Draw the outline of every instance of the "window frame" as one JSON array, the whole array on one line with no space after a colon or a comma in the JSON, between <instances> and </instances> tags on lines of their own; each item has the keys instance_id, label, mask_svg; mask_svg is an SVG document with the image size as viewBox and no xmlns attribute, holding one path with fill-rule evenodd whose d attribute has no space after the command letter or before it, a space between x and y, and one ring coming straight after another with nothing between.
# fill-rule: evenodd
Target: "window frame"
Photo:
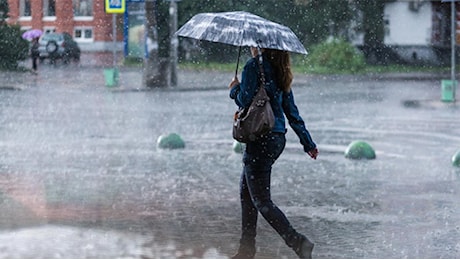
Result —
<instances>
[{"instance_id":1,"label":"window frame","mask_svg":"<svg viewBox=\"0 0 460 260\"><path fill-rule=\"evenodd\" d=\"M56 0L47 0L43 0L43 16L44 20L47 20L51 21L56 19ZM52 1L54 4L54 15L49 15L50 6L50 2Z\"/></svg>"},{"instance_id":2,"label":"window frame","mask_svg":"<svg viewBox=\"0 0 460 260\"><path fill-rule=\"evenodd\" d=\"M82 0L78 0L72 0L72 4L73 14L74 20L80 21L84 21L93 20L94 12L94 0L83 0L87 3L88 3L87 9L89 9L91 14L89 15L80 15L80 12L77 12L76 6L77 2L78 1L78 4L80 4Z\"/></svg>"},{"instance_id":3,"label":"window frame","mask_svg":"<svg viewBox=\"0 0 460 260\"><path fill-rule=\"evenodd\" d=\"M72 34L73 39L77 42L94 42L94 28L91 26L75 26L73 29L73 36ZM91 38L85 38L85 30L91 30ZM81 30L81 35L84 37L77 37L76 31L78 30Z\"/></svg>"},{"instance_id":4,"label":"window frame","mask_svg":"<svg viewBox=\"0 0 460 260\"><path fill-rule=\"evenodd\" d=\"M21 21L31 21L32 19L32 14L31 1L33 0L20 0L19 3L19 16ZM27 5L26 4L28 1L28 9L29 15L23 15L25 14Z\"/></svg>"}]
</instances>

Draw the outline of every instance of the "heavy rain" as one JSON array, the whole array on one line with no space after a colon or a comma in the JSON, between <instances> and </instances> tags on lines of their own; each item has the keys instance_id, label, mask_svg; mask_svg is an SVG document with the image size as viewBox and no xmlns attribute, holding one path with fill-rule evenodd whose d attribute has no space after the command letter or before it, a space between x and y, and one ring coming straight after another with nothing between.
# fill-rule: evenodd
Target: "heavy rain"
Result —
<instances>
[{"instance_id":1,"label":"heavy rain","mask_svg":"<svg viewBox=\"0 0 460 260\"><path fill-rule=\"evenodd\" d=\"M152 60L160 58L142 54L140 64L128 64L129 57L121 48L124 26L119 26L117 54L110 47L103 53L88 48L98 41L93 31L92 42L77 41L81 49L79 61L49 60L39 61L37 71L33 73L31 57L17 60L17 68L0 69L0 258L229 258L237 251L240 234L239 180L242 169L242 156L232 139L231 126L236 106L229 98L228 84L235 74L237 47L180 39L181 46L190 46L190 53L179 52L177 80L168 79L165 86L147 86ZM376 62L377 54L366 58L366 67L377 64L379 68L396 67L393 71L338 71L332 67L328 73L299 69L294 71L293 90L299 110L320 152L317 160L311 160L303 150L295 133L288 127L286 149L272 168L272 199L285 213L293 225L315 243L313 258L460 258L460 167L454 156L460 151L460 109L447 84L451 78L450 17L444 20L443 41L447 46L443 55L431 56L413 46L406 47L414 64L400 63L405 59L404 52L396 59L400 64L393 65L387 55L383 62ZM257 238L257 258L296 258L295 254L266 222L260 217ZM450 14L451 3L431 1L393 1L384 6L386 11L402 8L418 19L439 11L444 15ZM222 11L213 1L182 1L176 2L157 1L165 6L179 8L179 27L197 12ZM376 158L356 160L345 157L345 152L353 141L365 141L375 150ZM322 1L288 1L298 9L293 15L312 13L310 7L327 14L330 5L363 1L338 1L324 1L324 8L317 7ZM280 17L268 17L268 3L253 1L230 1L237 9L236 2L249 3L246 10L282 23ZM174 132L186 145L179 149L165 149L159 145L160 138ZM229 52L221 55L231 68L215 69L214 60L201 60L205 54L216 55L212 45ZM283 23L297 33L310 55L314 56L313 42L293 24ZM126 1L132 13L150 7L142 1ZM311 67L301 54L292 54L294 67ZM244 46L241 56L239 75L249 52ZM342 31L335 28L346 21L325 26L329 33ZM183 13L195 4L205 6L191 13ZM16 12L24 12L9 6L9 23ZM396 34L387 31L387 38L397 42ZM112 33L112 14L105 14ZM189 63L188 55L201 57ZM94 10L103 1L93 0ZM19 34L31 28L27 23ZM104 44L112 47L110 36ZM262 6L252 11L255 3ZM118 57L114 65L112 54Z\"/></svg>"}]
</instances>

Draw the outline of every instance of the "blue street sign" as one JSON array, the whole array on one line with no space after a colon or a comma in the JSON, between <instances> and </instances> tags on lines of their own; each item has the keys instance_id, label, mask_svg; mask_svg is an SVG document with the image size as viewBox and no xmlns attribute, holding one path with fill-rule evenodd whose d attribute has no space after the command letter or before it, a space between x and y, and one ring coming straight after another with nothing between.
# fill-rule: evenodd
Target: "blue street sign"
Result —
<instances>
[{"instance_id":1,"label":"blue street sign","mask_svg":"<svg viewBox=\"0 0 460 260\"><path fill-rule=\"evenodd\" d=\"M125 0L105 0L105 9L106 13L124 13L126 5Z\"/></svg>"}]
</instances>

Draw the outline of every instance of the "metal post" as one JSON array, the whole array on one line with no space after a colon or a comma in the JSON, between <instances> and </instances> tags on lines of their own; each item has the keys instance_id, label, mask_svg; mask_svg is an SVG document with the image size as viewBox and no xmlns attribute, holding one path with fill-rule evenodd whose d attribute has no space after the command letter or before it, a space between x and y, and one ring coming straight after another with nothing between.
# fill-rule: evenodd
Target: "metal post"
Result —
<instances>
[{"instance_id":1,"label":"metal post","mask_svg":"<svg viewBox=\"0 0 460 260\"><path fill-rule=\"evenodd\" d=\"M117 59L116 46L117 34L116 17L116 13L112 14L112 27L113 47L113 66L115 70L117 66Z\"/></svg>"},{"instance_id":2,"label":"metal post","mask_svg":"<svg viewBox=\"0 0 460 260\"><path fill-rule=\"evenodd\" d=\"M451 77L452 83L455 90L455 65L456 67L455 61L456 61L455 57L456 37L456 16L455 3L453 0L451 3Z\"/></svg>"},{"instance_id":3,"label":"metal post","mask_svg":"<svg viewBox=\"0 0 460 260\"><path fill-rule=\"evenodd\" d=\"M177 30L177 0L170 0L169 15L170 13L170 69L170 77L171 75L170 82L171 86L177 86L177 69L178 49L177 51L178 45L178 38L174 34Z\"/></svg>"}]
</instances>

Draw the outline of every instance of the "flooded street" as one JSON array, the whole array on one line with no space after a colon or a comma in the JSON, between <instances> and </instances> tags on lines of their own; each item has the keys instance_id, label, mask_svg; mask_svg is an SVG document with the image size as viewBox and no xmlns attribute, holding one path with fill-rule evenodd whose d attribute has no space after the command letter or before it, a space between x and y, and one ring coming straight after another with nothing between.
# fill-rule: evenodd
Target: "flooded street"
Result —
<instances>
[{"instance_id":1,"label":"flooded street","mask_svg":"<svg viewBox=\"0 0 460 260\"><path fill-rule=\"evenodd\" d=\"M180 71L177 88L146 90L142 88L142 72L134 69L122 69L120 88L105 88L102 68L51 67L43 64L38 75L0 73L0 238L0 258L225 258L236 252L240 231L240 216L238 182L242 166L241 155L232 150L231 122L235 106L228 96L227 86L233 73ZM316 242L313 258L460 258L460 169L452 166L451 158L460 148L460 110L458 103L440 103L441 82L437 79L420 80L358 76L316 77L295 75L293 90L299 110L320 150L319 160L313 161L304 153L294 132L288 127L287 148L272 169L272 198L286 214L296 228ZM260 218L257 242L259 258L296 258L294 254L264 220ZM346 159L343 154L349 143L362 139L376 148L376 160L356 161ZM185 140L185 149L163 150L157 147L158 136L175 132Z\"/></svg>"}]
</instances>

